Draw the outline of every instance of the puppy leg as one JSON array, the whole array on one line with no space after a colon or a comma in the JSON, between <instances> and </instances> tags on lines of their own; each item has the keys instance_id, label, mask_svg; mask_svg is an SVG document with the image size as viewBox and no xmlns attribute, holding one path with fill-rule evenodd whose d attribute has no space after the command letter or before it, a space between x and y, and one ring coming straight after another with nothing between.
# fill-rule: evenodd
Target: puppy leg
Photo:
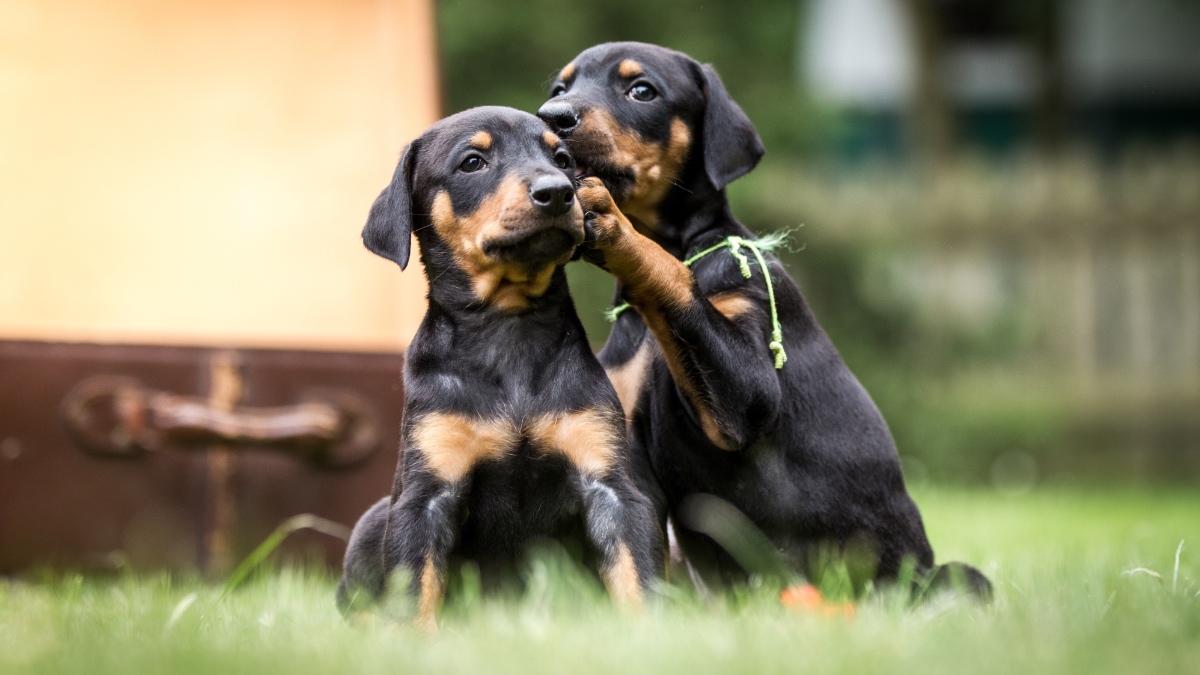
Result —
<instances>
[{"instance_id":1,"label":"puppy leg","mask_svg":"<svg viewBox=\"0 0 1200 675\"><path fill-rule=\"evenodd\" d=\"M918 592L919 598L924 599L939 593L949 591L969 594L982 603L987 604L992 601L994 592L991 582L983 573L973 566L959 562L951 562L923 571L913 589Z\"/></svg>"},{"instance_id":2,"label":"puppy leg","mask_svg":"<svg viewBox=\"0 0 1200 675\"><path fill-rule=\"evenodd\" d=\"M618 209L599 179L584 178L576 191L580 204L587 212L588 224L594 236L594 245L583 257L613 274L632 307L639 313L659 344L673 379L695 413L699 428L716 447L727 450L744 450L774 424L783 397L778 376L765 336L770 330L764 297L756 299L758 291L743 290L710 300L702 294L691 271L680 261L638 231Z\"/></svg>"},{"instance_id":3,"label":"puppy leg","mask_svg":"<svg viewBox=\"0 0 1200 675\"><path fill-rule=\"evenodd\" d=\"M390 498L385 497L368 509L354 526L344 557L343 572L337 588L336 599L339 610L346 615L365 611L380 599L384 590L386 576L384 566L383 545Z\"/></svg>"},{"instance_id":4,"label":"puppy leg","mask_svg":"<svg viewBox=\"0 0 1200 675\"><path fill-rule=\"evenodd\" d=\"M391 523L388 541L384 543L385 568L389 573L404 569L411 575L407 591L415 603L414 624L427 630L437 631L436 616L444 597L447 561L458 535L458 526L466 488L464 480L451 484L423 474L405 483L405 489L391 513Z\"/></svg>"},{"instance_id":5,"label":"puppy leg","mask_svg":"<svg viewBox=\"0 0 1200 675\"><path fill-rule=\"evenodd\" d=\"M601 574L609 593L617 604L636 609L641 607L652 582L662 577L665 562L662 534L651 502L636 490L630 481L624 476L601 479L584 476L583 482L584 516L589 540L601 556Z\"/></svg>"}]
</instances>

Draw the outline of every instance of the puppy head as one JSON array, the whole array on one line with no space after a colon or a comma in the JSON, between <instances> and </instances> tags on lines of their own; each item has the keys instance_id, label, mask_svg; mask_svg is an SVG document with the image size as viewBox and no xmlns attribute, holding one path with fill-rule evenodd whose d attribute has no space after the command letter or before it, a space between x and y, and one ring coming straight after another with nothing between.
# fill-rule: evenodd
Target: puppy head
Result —
<instances>
[{"instance_id":1,"label":"puppy head","mask_svg":"<svg viewBox=\"0 0 1200 675\"><path fill-rule=\"evenodd\" d=\"M574 165L562 141L534 116L510 108L484 107L464 111L436 123L405 149L392 180L375 201L362 234L367 249L406 268L409 258L410 234L415 231L426 266L439 268L431 280L442 279L441 268L452 267L463 273L476 300L512 311L526 307L530 298L544 294L556 267L565 264L584 237L583 216L573 191Z\"/></svg>"},{"instance_id":2,"label":"puppy head","mask_svg":"<svg viewBox=\"0 0 1200 675\"><path fill-rule=\"evenodd\" d=\"M631 42L601 44L584 51L560 72L551 87L550 98L538 111L538 115L567 142L581 174L595 175L603 181L621 210L652 227L657 223L657 209L673 186L696 192L688 182L704 181L718 190L753 169L765 151L753 124L727 93L715 70L681 53L653 45Z\"/></svg>"}]
</instances>

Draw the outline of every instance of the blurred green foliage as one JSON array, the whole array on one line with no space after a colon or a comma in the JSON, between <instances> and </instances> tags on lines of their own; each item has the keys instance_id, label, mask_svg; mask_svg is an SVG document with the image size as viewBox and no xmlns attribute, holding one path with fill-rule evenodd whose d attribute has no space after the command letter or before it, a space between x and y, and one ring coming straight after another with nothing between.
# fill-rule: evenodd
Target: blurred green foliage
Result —
<instances>
[{"instance_id":1,"label":"blurred green foliage","mask_svg":"<svg viewBox=\"0 0 1200 675\"><path fill-rule=\"evenodd\" d=\"M444 84L444 109L447 114L478 105L506 105L533 112L545 99L551 78L579 52L600 42L631 40L649 42L677 49L718 68L730 92L757 124L770 153L791 154L810 150L819 142L824 127L832 121L804 96L795 72L802 3L792 0L766 0L750 3L733 0L686 0L678 2L647 2L643 0L611 0L601 3L571 3L554 0L532 0L517 6L485 0L443 0L437 5Z\"/></svg>"}]
</instances>

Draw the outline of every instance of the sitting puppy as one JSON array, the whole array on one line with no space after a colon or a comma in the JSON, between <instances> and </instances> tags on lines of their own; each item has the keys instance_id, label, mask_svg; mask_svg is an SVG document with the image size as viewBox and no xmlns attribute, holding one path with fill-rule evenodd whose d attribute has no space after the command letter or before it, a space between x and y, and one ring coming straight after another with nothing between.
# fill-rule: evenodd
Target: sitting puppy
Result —
<instances>
[{"instance_id":1,"label":"sitting puppy","mask_svg":"<svg viewBox=\"0 0 1200 675\"><path fill-rule=\"evenodd\" d=\"M663 543L652 505L633 481L624 419L617 396L591 350L569 294L563 267L584 237L583 217L572 187L573 163L561 140L534 116L507 108L485 107L466 111L439 121L406 148L390 184L374 203L362 236L368 249L405 267L409 259L410 232L416 232L429 289L427 313L407 352L401 455L392 496L375 504L356 524L346 554L337 601L344 612L380 598L397 569L412 575L408 590L415 602L417 623L434 627L451 557L477 561L485 582L508 573L527 545L538 538L577 538L591 551L606 587L618 602L637 605L651 581L662 573Z\"/></svg>"},{"instance_id":2,"label":"sitting puppy","mask_svg":"<svg viewBox=\"0 0 1200 675\"><path fill-rule=\"evenodd\" d=\"M724 187L756 166L764 151L755 129L712 69L679 52L641 43L609 43L587 49L561 71L538 114L568 143L582 181L578 193L596 236L588 257L618 278L618 300L637 310L621 313L599 357L616 388L631 426L634 453L646 455L659 484L660 513L669 511L681 549L701 578L711 584L742 577L746 570L717 543L732 538L705 512L712 495L732 505L764 533L789 567L817 577L830 552L857 562L859 580L896 578L906 558L926 577L958 576L982 596L991 593L988 579L968 565L938 571L917 507L906 492L895 444L880 413L816 321L795 282L730 211Z\"/></svg>"}]
</instances>

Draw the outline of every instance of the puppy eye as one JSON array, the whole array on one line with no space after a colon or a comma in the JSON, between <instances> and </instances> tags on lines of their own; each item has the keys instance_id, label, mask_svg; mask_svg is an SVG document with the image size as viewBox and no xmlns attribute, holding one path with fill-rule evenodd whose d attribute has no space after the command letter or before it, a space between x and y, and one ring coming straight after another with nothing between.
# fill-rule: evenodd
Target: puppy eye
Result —
<instances>
[{"instance_id":1,"label":"puppy eye","mask_svg":"<svg viewBox=\"0 0 1200 675\"><path fill-rule=\"evenodd\" d=\"M653 100L658 96L658 92L651 86L645 83L638 83L629 88L628 95L635 100L645 102Z\"/></svg>"},{"instance_id":2,"label":"puppy eye","mask_svg":"<svg viewBox=\"0 0 1200 675\"><path fill-rule=\"evenodd\" d=\"M486 164L482 157L475 155L471 155L462 161L459 166L459 170L466 173L475 172L483 168Z\"/></svg>"},{"instance_id":3,"label":"puppy eye","mask_svg":"<svg viewBox=\"0 0 1200 675\"><path fill-rule=\"evenodd\" d=\"M555 86L554 86L550 93L550 97L552 98L560 96L566 93L567 89L565 85L560 84Z\"/></svg>"},{"instance_id":4,"label":"puppy eye","mask_svg":"<svg viewBox=\"0 0 1200 675\"><path fill-rule=\"evenodd\" d=\"M571 158L566 152L560 152L555 155L554 160L556 166L561 169L568 169L571 165Z\"/></svg>"}]
</instances>

